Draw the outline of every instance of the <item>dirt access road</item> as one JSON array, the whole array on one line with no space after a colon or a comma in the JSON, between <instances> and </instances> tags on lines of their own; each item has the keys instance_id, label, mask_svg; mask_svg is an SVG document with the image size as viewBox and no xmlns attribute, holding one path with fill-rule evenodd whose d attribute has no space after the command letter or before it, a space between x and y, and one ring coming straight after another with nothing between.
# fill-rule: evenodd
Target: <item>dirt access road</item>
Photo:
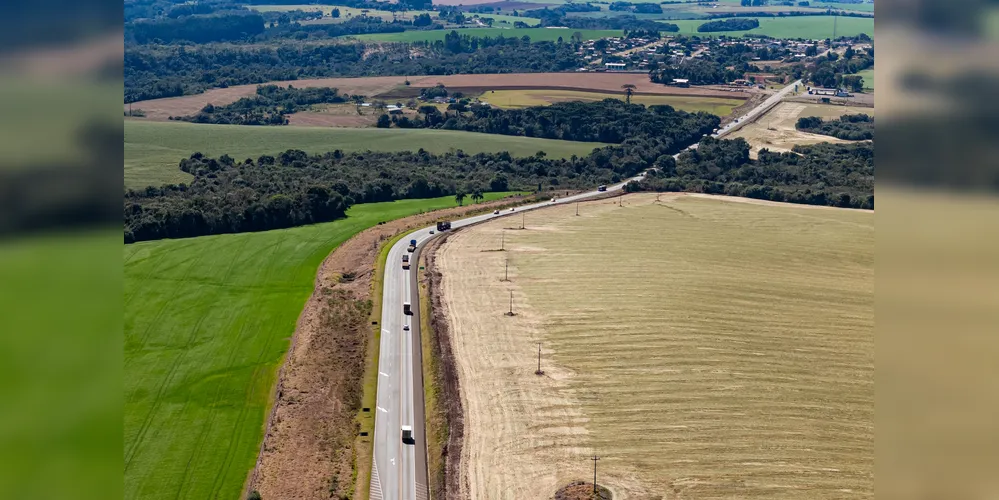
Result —
<instances>
[{"instance_id":1,"label":"dirt access road","mask_svg":"<svg viewBox=\"0 0 999 500\"><path fill-rule=\"evenodd\" d=\"M873 498L873 260L874 220L871 212L677 194L657 196L644 194L612 200L581 204L578 218L569 204L528 214L525 230L512 229L520 221L498 220L453 234L437 253L465 415L461 481L464 498L547 499L568 482L591 477L591 454L600 456L598 480L620 498ZM534 375L538 343L542 344L544 377ZM508 258L510 282L501 281ZM514 316L506 317L512 291Z\"/></svg>"},{"instance_id":2,"label":"dirt access road","mask_svg":"<svg viewBox=\"0 0 999 500\"><path fill-rule=\"evenodd\" d=\"M313 87L331 87L339 89L341 93L363 95L372 97L405 87L404 83L408 78L411 87L432 87L439 82L452 89L464 88L494 90L538 88L559 88L622 93L622 85L631 84L636 86L635 92L659 95L679 95L713 97L745 98L747 94L716 89L668 87L650 82L646 73L548 73L409 76L308 79L267 83L284 86L292 85L298 88ZM195 114L209 103L218 106L232 103L241 98L255 95L257 85L242 85L221 89L212 89L200 94L143 101L132 103L132 109L142 109L146 114L145 119L162 121L171 116L182 116ZM128 111L130 105L124 104L124 110Z\"/></svg>"}]
</instances>

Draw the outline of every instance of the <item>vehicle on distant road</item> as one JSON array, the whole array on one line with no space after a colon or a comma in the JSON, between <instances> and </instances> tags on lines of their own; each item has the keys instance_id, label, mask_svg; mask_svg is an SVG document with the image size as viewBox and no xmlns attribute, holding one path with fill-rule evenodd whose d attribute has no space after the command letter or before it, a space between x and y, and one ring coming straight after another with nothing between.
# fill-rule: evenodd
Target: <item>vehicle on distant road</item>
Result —
<instances>
[{"instance_id":1,"label":"vehicle on distant road","mask_svg":"<svg viewBox=\"0 0 999 500\"><path fill-rule=\"evenodd\" d=\"M451 223L452 222L448 221L437 222L437 230L439 231L443 231L451 229Z\"/></svg>"},{"instance_id":2,"label":"vehicle on distant road","mask_svg":"<svg viewBox=\"0 0 999 500\"><path fill-rule=\"evenodd\" d=\"M413 239L411 239L409 245L407 249L408 252L415 252L415 251L417 244L417 240Z\"/></svg>"},{"instance_id":3,"label":"vehicle on distant road","mask_svg":"<svg viewBox=\"0 0 999 500\"><path fill-rule=\"evenodd\" d=\"M550 202L554 203L556 202L556 198L554 197L552 198L551 198Z\"/></svg>"},{"instance_id":4,"label":"vehicle on distant road","mask_svg":"<svg viewBox=\"0 0 999 500\"><path fill-rule=\"evenodd\" d=\"M604 192L607 190L607 186L605 185L601 185L598 187L598 191L600 192Z\"/></svg>"},{"instance_id":5,"label":"vehicle on distant road","mask_svg":"<svg viewBox=\"0 0 999 500\"><path fill-rule=\"evenodd\" d=\"M407 254L402 255L402 268L405 269L410 269L410 261L409 257L411 257Z\"/></svg>"},{"instance_id":6,"label":"vehicle on distant road","mask_svg":"<svg viewBox=\"0 0 999 500\"><path fill-rule=\"evenodd\" d=\"M430 229L429 234L433 235L434 233L435 235L435 231L434 229Z\"/></svg>"},{"instance_id":7,"label":"vehicle on distant road","mask_svg":"<svg viewBox=\"0 0 999 500\"><path fill-rule=\"evenodd\" d=\"M403 311L405 315L412 315L411 303L407 302L403 302Z\"/></svg>"},{"instance_id":8,"label":"vehicle on distant road","mask_svg":"<svg viewBox=\"0 0 999 500\"><path fill-rule=\"evenodd\" d=\"M511 212L515 211L515 209L516 208L512 207L510 209Z\"/></svg>"},{"instance_id":9,"label":"vehicle on distant road","mask_svg":"<svg viewBox=\"0 0 999 500\"><path fill-rule=\"evenodd\" d=\"M493 213L494 215L499 214L499 210L497 209L496 211L495 209Z\"/></svg>"},{"instance_id":10,"label":"vehicle on distant road","mask_svg":"<svg viewBox=\"0 0 999 500\"><path fill-rule=\"evenodd\" d=\"M415 440L413 434L413 430L412 426L406 425L401 426L402 442L405 444L415 444Z\"/></svg>"},{"instance_id":11,"label":"vehicle on distant road","mask_svg":"<svg viewBox=\"0 0 999 500\"><path fill-rule=\"evenodd\" d=\"M403 326L403 330L405 331L409 331L410 329L410 325L407 324Z\"/></svg>"}]
</instances>

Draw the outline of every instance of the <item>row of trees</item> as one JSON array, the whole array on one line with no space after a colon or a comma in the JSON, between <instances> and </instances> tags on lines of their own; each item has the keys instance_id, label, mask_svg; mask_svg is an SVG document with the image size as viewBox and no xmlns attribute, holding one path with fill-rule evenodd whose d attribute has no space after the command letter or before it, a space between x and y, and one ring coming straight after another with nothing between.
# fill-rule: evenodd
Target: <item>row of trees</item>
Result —
<instances>
[{"instance_id":1,"label":"row of trees","mask_svg":"<svg viewBox=\"0 0 999 500\"><path fill-rule=\"evenodd\" d=\"M446 48L444 42L383 45L379 51L370 51L364 43L319 44L283 41L264 46L235 46L227 44L209 44L194 46L149 44L127 46L124 55L124 86L125 102L198 93L210 88L319 77L347 76L426 75L564 71L580 67L585 63L577 53L574 44L545 42L531 43L520 38L497 37L470 39Z\"/></svg>"},{"instance_id":2,"label":"row of trees","mask_svg":"<svg viewBox=\"0 0 999 500\"><path fill-rule=\"evenodd\" d=\"M761 151L756 161L749 159L749 145L744 139L722 140L709 138L702 141L697 149L685 152L675 161L670 157L656 163L657 169L652 171L642 181L629 183L625 188L629 191L681 191L742 196L773 201L867 209L874 209L874 143L846 144L833 144L825 143L809 146L795 146L792 152L776 153L765 150Z\"/></svg>"},{"instance_id":3,"label":"row of trees","mask_svg":"<svg viewBox=\"0 0 999 500\"><path fill-rule=\"evenodd\" d=\"M874 117L864 114L857 114L853 115L845 115L837 119L825 121L820 117L800 117L796 123L796 128L802 131L830 136L845 140L873 140L875 126Z\"/></svg>"},{"instance_id":4,"label":"row of trees","mask_svg":"<svg viewBox=\"0 0 999 500\"><path fill-rule=\"evenodd\" d=\"M434 106L423 106L419 109L423 120L397 120L396 124L403 128L431 128L587 142L603 142L619 144L630 138L647 136L666 139L678 144L691 144L718 126L720 118L705 112L689 113L665 105L649 106L629 104L617 99L607 99L599 102L570 102L508 110L475 104L454 103L449 106L449 111L442 113Z\"/></svg>"},{"instance_id":5,"label":"row of trees","mask_svg":"<svg viewBox=\"0 0 999 500\"><path fill-rule=\"evenodd\" d=\"M173 118L178 120L202 123L245 125L285 125L289 122L285 115L308 109L311 105L323 103L342 103L350 101L351 95L339 94L338 89L325 87L297 89L292 86L282 87L274 85L266 85L257 87L257 96L242 98L231 104L223 106L206 105L197 115ZM357 96L358 100L364 96Z\"/></svg>"},{"instance_id":6,"label":"row of trees","mask_svg":"<svg viewBox=\"0 0 999 500\"><path fill-rule=\"evenodd\" d=\"M181 162L180 168L195 177L190 185L169 185L124 193L124 237L128 241L271 229L331 220L342 216L352 203L388 201L403 198L422 198L519 189L555 190L583 188L620 181L650 167L657 167L640 182L628 184L628 190L690 191L725 194L791 202L873 209L874 158L873 143L842 145L823 144L796 148L790 153L761 152L757 161L749 159L749 146L743 139L729 140L704 139L698 149L685 152L675 161L672 154L678 146L667 139L633 138L619 146L597 149L584 158L548 159L542 152L527 158L514 158L507 153L467 155L460 151L436 156L425 151L344 153L340 151L311 156L298 150L236 162L232 157L209 158L197 153Z\"/></svg>"},{"instance_id":7,"label":"row of trees","mask_svg":"<svg viewBox=\"0 0 999 500\"><path fill-rule=\"evenodd\" d=\"M181 41L200 43L248 39L264 32L264 20L261 15L254 13L233 13L231 14L194 15L175 18L166 18L128 23L125 38L143 44L155 41L166 43Z\"/></svg>"},{"instance_id":8,"label":"row of trees","mask_svg":"<svg viewBox=\"0 0 999 500\"><path fill-rule=\"evenodd\" d=\"M702 32L735 31L742 31L751 30L759 27L759 23L758 19L750 18L728 18L704 23L698 26L697 31Z\"/></svg>"}]
</instances>

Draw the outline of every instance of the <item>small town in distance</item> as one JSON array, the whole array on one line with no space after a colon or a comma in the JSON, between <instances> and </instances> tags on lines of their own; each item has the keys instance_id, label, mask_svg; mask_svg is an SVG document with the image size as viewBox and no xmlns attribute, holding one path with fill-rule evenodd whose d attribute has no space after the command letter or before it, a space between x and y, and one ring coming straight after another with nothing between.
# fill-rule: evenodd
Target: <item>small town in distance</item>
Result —
<instances>
[{"instance_id":1,"label":"small town in distance","mask_svg":"<svg viewBox=\"0 0 999 500\"><path fill-rule=\"evenodd\" d=\"M427 499L860 498L874 497L874 2L867 0L558 1L352 0L315 3L125 0L124 44L125 499L185 498L407 500Z\"/></svg>"}]
</instances>

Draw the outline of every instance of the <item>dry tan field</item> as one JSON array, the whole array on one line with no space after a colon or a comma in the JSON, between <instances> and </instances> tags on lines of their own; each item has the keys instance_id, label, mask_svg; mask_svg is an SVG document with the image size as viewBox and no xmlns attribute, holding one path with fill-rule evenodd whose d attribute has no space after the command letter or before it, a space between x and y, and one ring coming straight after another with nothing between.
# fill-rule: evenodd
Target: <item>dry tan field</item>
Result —
<instances>
[{"instance_id":1,"label":"dry tan field","mask_svg":"<svg viewBox=\"0 0 999 500\"><path fill-rule=\"evenodd\" d=\"M462 482L466 498L545 499L570 480L590 478L592 453L599 455L598 480L620 499L701 498L873 498L874 404L874 213L700 196L643 194L626 196L620 208L615 200L581 204L578 218L571 204L526 214L526 230L518 230L520 216L497 220L454 234L437 254L466 415ZM534 375L538 342L542 343L544 376ZM511 282L501 281L508 258ZM506 317L511 291L515 316ZM505 232L505 252L499 249Z\"/></svg>"},{"instance_id":2,"label":"dry tan field","mask_svg":"<svg viewBox=\"0 0 999 500\"><path fill-rule=\"evenodd\" d=\"M492 74L470 75L408 76L412 87L431 87L440 82L450 88L493 89L560 88L578 90L623 92L622 85L631 84L636 86L636 92L654 95L669 95L715 97L745 99L748 94L711 88L684 88L668 87L650 82L647 73L534 73L530 74ZM200 94L143 101L131 104L133 109L143 109L148 120L167 120L169 116L181 116L195 114L207 104L224 105L255 94L257 85L243 85L220 89L213 89ZM293 81L269 82L278 85L293 85L300 88L311 87L337 87L342 93L366 95L370 97L389 92L403 86L407 76L383 77L306 79ZM123 108L127 111L129 106L125 104Z\"/></svg>"},{"instance_id":3,"label":"dry tan field","mask_svg":"<svg viewBox=\"0 0 999 500\"><path fill-rule=\"evenodd\" d=\"M798 131L794 126L800 117L819 116L825 119L836 118L843 115L863 113L874 116L874 108L844 106L825 104L811 104L800 102L782 102L753 123L748 124L731 134L730 138L745 138L751 146L750 156L755 159L762 148L777 152L790 151L794 145L806 145L824 142L837 143L851 142L829 136Z\"/></svg>"}]
</instances>

